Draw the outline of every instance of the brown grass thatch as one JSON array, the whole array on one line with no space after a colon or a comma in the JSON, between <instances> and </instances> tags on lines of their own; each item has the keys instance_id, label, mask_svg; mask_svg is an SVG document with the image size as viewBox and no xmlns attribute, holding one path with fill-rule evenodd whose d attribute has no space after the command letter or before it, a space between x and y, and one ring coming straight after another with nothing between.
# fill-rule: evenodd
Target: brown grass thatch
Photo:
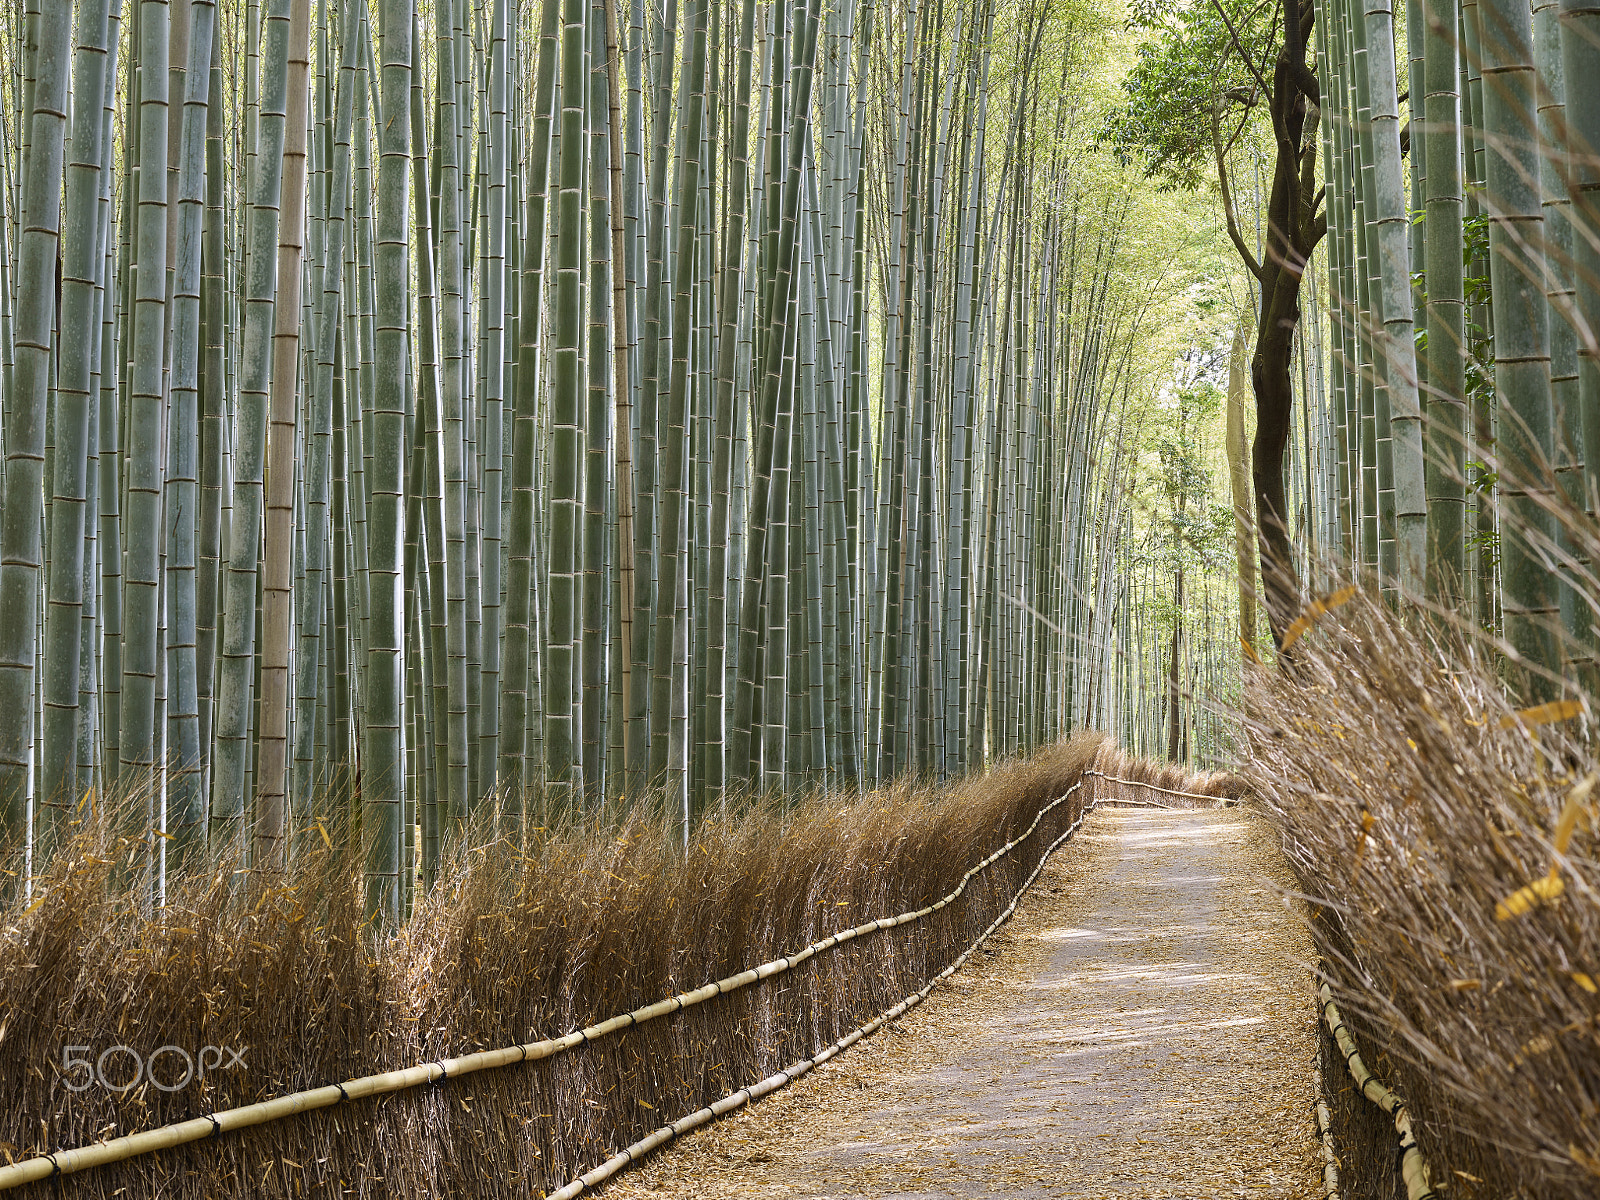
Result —
<instances>
[{"instance_id":1,"label":"brown grass thatch","mask_svg":"<svg viewBox=\"0 0 1600 1200\"><path fill-rule=\"evenodd\" d=\"M1316 911L1315 932L1329 984L1375 1075L1403 1094L1436 1181L1457 1197L1589 1198L1600 1192L1600 865L1596 855L1595 716L1574 705L1517 715L1496 677L1484 668L1482 648L1415 617L1409 625L1363 595L1323 620L1299 646L1293 671L1255 673L1247 689L1248 783L1281 827L1285 851ZM1372 1171L1396 1181L1393 1131L1348 1106L1349 1080L1329 1067L1328 1087L1346 1097L1337 1107L1349 1117L1341 1150L1347 1194L1386 1195Z\"/></svg>"},{"instance_id":2,"label":"brown grass thatch","mask_svg":"<svg viewBox=\"0 0 1600 1200\"><path fill-rule=\"evenodd\" d=\"M142 911L137 869L143 843L107 821L83 830L52 867L37 902L4 913L0 933L0 1152L13 1159L144 1129L354 1076L562 1033L792 951L845 926L919 907L949 891L969 867L1022 830L1081 774L1102 744L1095 734L942 790L901 785L848 803L816 796L786 810L759 805L703 823L686 855L665 846L648 807L601 826L568 829L525 852L492 838L463 837L446 879L399 934L374 945L362 925L356 860L314 840L286 879L237 885L226 870L177 891L161 913ZM76 1176L69 1186L81 1196L297 1196L311 1194L528 1196L591 1166L638 1135L812 1052L921 985L993 919L1042 851L1080 812L1078 800L1055 809L1015 853L974 879L958 902L912 925L849 943L769 982L561 1056L371 1101L343 1105ZM245 1048L246 1068L215 1072L169 1094L145 1083L123 1095L99 1086L69 1090L63 1048L129 1046L143 1055L165 1046ZM132 1063L119 1053L105 1062L111 1078ZM172 1055L162 1059L162 1079L182 1075Z\"/></svg>"}]
</instances>

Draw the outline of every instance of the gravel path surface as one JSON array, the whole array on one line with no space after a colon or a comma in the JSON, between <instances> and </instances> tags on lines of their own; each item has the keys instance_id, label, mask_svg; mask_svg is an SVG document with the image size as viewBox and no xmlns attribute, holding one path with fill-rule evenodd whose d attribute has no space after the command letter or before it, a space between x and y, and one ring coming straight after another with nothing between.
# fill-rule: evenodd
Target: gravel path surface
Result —
<instances>
[{"instance_id":1,"label":"gravel path surface","mask_svg":"<svg viewBox=\"0 0 1600 1200\"><path fill-rule=\"evenodd\" d=\"M605 1193L614 1200L654 1197L1075 1197L1316 1197L1319 1170L1311 1104L1315 1014L1307 969L1312 949L1298 917L1282 898L1288 884L1270 829L1240 809L1177 812L1110 808L1098 810L1055 857L1013 919L953 982L898 1023L774 1096L687 1138L619 1178Z\"/></svg>"}]
</instances>

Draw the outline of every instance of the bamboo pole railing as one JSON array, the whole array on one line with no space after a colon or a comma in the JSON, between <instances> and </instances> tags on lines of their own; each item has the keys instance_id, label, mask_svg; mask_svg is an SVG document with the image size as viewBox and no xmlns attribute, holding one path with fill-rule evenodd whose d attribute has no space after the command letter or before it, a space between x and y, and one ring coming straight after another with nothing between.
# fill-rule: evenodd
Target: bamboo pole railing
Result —
<instances>
[{"instance_id":1,"label":"bamboo pole railing","mask_svg":"<svg viewBox=\"0 0 1600 1200\"><path fill-rule=\"evenodd\" d=\"M1327 983L1322 983L1320 991L1324 1019L1361 1094L1393 1116L1401 1153L1401 1172L1409 1200L1443 1200L1432 1186L1429 1168L1416 1142L1409 1113L1400 1097L1377 1079L1363 1061L1352 1037L1342 1020Z\"/></svg>"},{"instance_id":2,"label":"bamboo pole railing","mask_svg":"<svg viewBox=\"0 0 1600 1200\"><path fill-rule=\"evenodd\" d=\"M953 975L1010 916L1056 849L1073 835L1099 801L1095 801L1048 847L1033 870L1014 895L1008 906L966 950L927 984L869 1022L812 1056L654 1131L590 1171L548 1194L545 1200L569 1200L607 1180L623 1168L687 1132L781 1088L824 1063L921 1003L939 983Z\"/></svg>"},{"instance_id":3,"label":"bamboo pole railing","mask_svg":"<svg viewBox=\"0 0 1600 1200\"><path fill-rule=\"evenodd\" d=\"M1322 1200L1339 1200L1339 1171L1332 1130L1331 1114L1327 1106L1322 1065L1323 1057L1319 1038L1318 1052L1313 1061L1314 1079L1314 1112L1323 1163Z\"/></svg>"},{"instance_id":4,"label":"bamboo pole railing","mask_svg":"<svg viewBox=\"0 0 1600 1200\"><path fill-rule=\"evenodd\" d=\"M1214 804L1222 797L1202 793L1198 793L1167 788L1143 781L1114 776L1095 770L1086 770L1084 774L1097 776L1111 783L1139 787L1174 796L1208 801ZM1118 800L1106 797L1100 799L1100 803L1141 803L1134 801ZM1175 807L1167 805L1155 805L1155 802L1143 802L1168 809Z\"/></svg>"},{"instance_id":5,"label":"bamboo pole railing","mask_svg":"<svg viewBox=\"0 0 1600 1200\"><path fill-rule=\"evenodd\" d=\"M1085 785L1082 777L1057 798L1041 808L1028 828L965 873L951 893L920 909L863 923L814 942L800 951L555 1038L445 1058L394 1071L370 1075L278 1097L82 1147L55 1151L0 1167L0 1191L144 1155L347 1102L404 1091L422 1085L490 1069L537 1061L635 1026L673 1014L788 971L818 954L869 934L918 921L954 903L977 876L1032 835L1047 814L1066 802ZM1083 814L1096 805L1092 799Z\"/></svg>"}]
</instances>

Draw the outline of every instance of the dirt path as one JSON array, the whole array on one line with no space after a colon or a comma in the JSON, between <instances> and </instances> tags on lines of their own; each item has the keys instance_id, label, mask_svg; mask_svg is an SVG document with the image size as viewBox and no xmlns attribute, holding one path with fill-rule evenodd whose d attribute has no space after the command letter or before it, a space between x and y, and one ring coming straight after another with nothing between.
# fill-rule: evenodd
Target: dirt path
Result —
<instances>
[{"instance_id":1,"label":"dirt path","mask_svg":"<svg viewBox=\"0 0 1600 1200\"><path fill-rule=\"evenodd\" d=\"M1069 1197L1315 1197L1318 1170L1311 1114L1314 1013L1308 979L1309 940L1281 897L1286 880L1269 829L1240 810L1181 812L1099 809L1053 861L1011 923L951 984L902 1021L770 1099L707 1128L623 1176L606 1193L614 1200L654 1197Z\"/></svg>"}]
</instances>

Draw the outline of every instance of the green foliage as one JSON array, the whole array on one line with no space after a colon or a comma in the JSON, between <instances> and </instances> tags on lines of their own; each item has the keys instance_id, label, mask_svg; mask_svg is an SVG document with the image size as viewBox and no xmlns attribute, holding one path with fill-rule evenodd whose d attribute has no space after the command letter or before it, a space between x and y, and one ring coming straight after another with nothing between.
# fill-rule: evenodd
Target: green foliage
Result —
<instances>
[{"instance_id":1,"label":"green foliage","mask_svg":"<svg viewBox=\"0 0 1600 1200\"><path fill-rule=\"evenodd\" d=\"M1226 22L1214 3L1198 3L1182 12L1159 3L1135 4L1132 24L1149 32L1123 84L1127 106L1108 120L1104 137L1128 163L1139 163L1148 176L1174 188L1196 190L1214 171L1212 113L1223 104L1224 137L1262 97L1256 75L1266 76L1279 45L1274 6L1229 2ZM1240 44L1249 55L1249 62L1239 51ZM1240 39L1236 45L1229 23Z\"/></svg>"},{"instance_id":2,"label":"green foliage","mask_svg":"<svg viewBox=\"0 0 1600 1200\"><path fill-rule=\"evenodd\" d=\"M1471 320L1470 315L1478 311L1487 317L1491 300L1491 286L1488 271L1489 254L1488 249L1489 218L1486 212L1464 220L1463 262L1466 269L1464 280L1464 298L1469 316L1466 324L1467 346L1466 380L1468 405L1480 410L1492 407L1495 399L1494 344L1492 323L1480 324Z\"/></svg>"},{"instance_id":3,"label":"green foliage","mask_svg":"<svg viewBox=\"0 0 1600 1200\"><path fill-rule=\"evenodd\" d=\"M1226 400L1222 388L1204 379L1178 390L1174 409L1168 410L1154 432L1152 447L1160 464L1155 479L1161 507L1153 516L1157 536L1153 552L1167 571L1182 565L1214 572L1228 570L1232 564L1234 526L1232 508L1215 500L1216 484L1205 433L1216 422Z\"/></svg>"},{"instance_id":4,"label":"green foliage","mask_svg":"<svg viewBox=\"0 0 1600 1200\"><path fill-rule=\"evenodd\" d=\"M1477 556L1481 551L1487 554L1486 568L1490 570L1497 570L1500 563L1500 536L1494 528L1489 527L1467 536L1464 543L1464 548L1469 555ZM1472 491L1488 490L1473 484Z\"/></svg>"}]
</instances>

